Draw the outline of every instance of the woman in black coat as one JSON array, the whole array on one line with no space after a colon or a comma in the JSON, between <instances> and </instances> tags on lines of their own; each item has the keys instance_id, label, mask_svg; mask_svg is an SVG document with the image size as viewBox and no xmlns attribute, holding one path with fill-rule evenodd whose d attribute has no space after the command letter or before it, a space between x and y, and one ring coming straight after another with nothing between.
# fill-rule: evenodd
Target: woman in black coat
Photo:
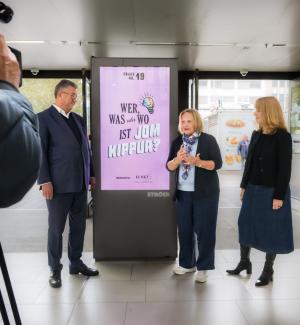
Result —
<instances>
[{"instance_id":1,"label":"woman in black coat","mask_svg":"<svg viewBox=\"0 0 300 325\"><path fill-rule=\"evenodd\" d=\"M173 141L167 163L167 167L169 171L175 171L176 183L176 190L175 195L178 232L180 249L179 256L179 265L174 268L174 273L180 275L198 270L196 277L196 282L206 282L207 278L207 270L214 269L214 257L216 225L218 209L219 193L219 182L216 170L220 168L222 163L219 147L214 137L203 132L203 124L199 114L195 109L187 109L179 114L179 123L178 128L181 135ZM198 249L198 255L197 260L195 254L195 234L197 235Z\"/></svg>"},{"instance_id":2,"label":"woman in black coat","mask_svg":"<svg viewBox=\"0 0 300 325\"><path fill-rule=\"evenodd\" d=\"M255 105L256 109L255 116L260 129L253 132L249 147L249 151L241 184L241 195L242 205L238 221L239 231L239 238L241 253L241 260L235 269L226 271L232 275L236 275L245 269L248 274L252 274L252 266L249 258L250 246L267 253L263 270L255 285L260 286L266 285L273 280L273 264L277 254L289 253L294 250L290 193L289 184L291 173L292 147L292 141L285 124L282 110L278 101L275 97L262 97L257 100Z\"/></svg>"}]
</instances>

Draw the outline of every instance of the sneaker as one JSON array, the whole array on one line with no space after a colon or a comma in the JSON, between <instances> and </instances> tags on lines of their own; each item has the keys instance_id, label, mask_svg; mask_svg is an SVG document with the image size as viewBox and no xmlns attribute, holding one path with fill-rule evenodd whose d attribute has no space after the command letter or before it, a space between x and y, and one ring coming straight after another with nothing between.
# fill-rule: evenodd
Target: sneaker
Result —
<instances>
[{"instance_id":1,"label":"sneaker","mask_svg":"<svg viewBox=\"0 0 300 325\"><path fill-rule=\"evenodd\" d=\"M207 272L208 271L198 271L196 275L195 281L197 282L204 283L206 282L208 277Z\"/></svg>"},{"instance_id":2,"label":"sneaker","mask_svg":"<svg viewBox=\"0 0 300 325\"><path fill-rule=\"evenodd\" d=\"M173 270L174 274L181 275L186 274L184 273L188 273L195 272L196 271L196 267L190 268L185 268L180 266L176 266Z\"/></svg>"}]
</instances>

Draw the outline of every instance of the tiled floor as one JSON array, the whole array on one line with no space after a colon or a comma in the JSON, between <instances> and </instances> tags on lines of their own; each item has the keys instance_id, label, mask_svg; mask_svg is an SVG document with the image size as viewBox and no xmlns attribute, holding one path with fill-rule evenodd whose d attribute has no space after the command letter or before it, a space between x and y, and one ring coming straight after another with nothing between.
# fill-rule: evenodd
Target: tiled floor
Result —
<instances>
[{"instance_id":1,"label":"tiled floor","mask_svg":"<svg viewBox=\"0 0 300 325\"><path fill-rule=\"evenodd\" d=\"M216 270L209 272L208 282L204 284L195 283L193 274L178 276L173 275L172 270L177 261L166 261L94 262L92 254L92 221L88 220L85 247L84 260L89 265L94 264L100 271L100 276L93 278L68 274L68 261L64 252L62 277L63 285L61 289L51 289L48 284L49 273L45 248L47 225L47 216L44 203L36 189L32 190L24 200L11 208L0 210L0 235L11 279L23 324L28 325L217 325L276 325L300 325L300 212L294 211L294 233L296 250L292 254L278 256L275 262L274 282L267 287L257 288L253 284L259 275L264 262L264 253L253 250L251 254L253 273L251 277L244 275L234 277L226 275L226 269L235 266L239 258L237 235L237 218L239 209L238 186L241 173L221 173L221 194L217 233ZM8 303L2 277L0 272L0 288L7 304Z\"/></svg>"},{"instance_id":2,"label":"tiled floor","mask_svg":"<svg viewBox=\"0 0 300 325\"><path fill-rule=\"evenodd\" d=\"M193 325L197 324L214 325L221 324L226 325L261 324L300 325L300 249L286 256L278 256L275 266L274 282L267 287L255 288L254 283L260 272L264 261L264 255L256 250L252 252L253 272L251 277L243 275L237 277L227 276L225 269L235 265L239 256L238 250L216 250L216 269L210 272L208 282L204 284L195 283L193 274L178 276L172 275L173 262L154 261L150 262L93 262L92 253L84 253L84 260L90 264L95 264L102 276L91 278L68 274L67 260L64 256L64 267L62 276L63 286L59 289L53 289L48 286L48 271L45 253L7 253L6 259L23 324L28 325L100 325ZM1 278L0 283L1 289L5 288Z\"/></svg>"}]
</instances>

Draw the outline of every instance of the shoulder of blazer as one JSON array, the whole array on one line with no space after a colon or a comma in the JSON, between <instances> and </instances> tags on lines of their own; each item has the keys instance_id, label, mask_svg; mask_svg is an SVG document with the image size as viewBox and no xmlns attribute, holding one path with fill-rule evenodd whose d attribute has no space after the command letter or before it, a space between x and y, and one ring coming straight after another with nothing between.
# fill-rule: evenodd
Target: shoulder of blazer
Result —
<instances>
[{"instance_id":1,"label":"shoulder of blazer","mask_svg":"<svg viewBox=\"0 0 300 325\"><path fill-rule=\"evenodd\" d=\"M251 139L250 140L248 152L251 152L256 143L260 136L261 132L258 130L254 130L251 136Z\"/></svg>"},{"instance_id":2,"label":"shoulder of blazer","mask_svg":"<svg viewBox=\"0 0 300 325\"><path fill-rule=\"evenodd\" d=\"M52 109L52 107L55 108L52 106L50 106L50 107L46 109L41 112L40 112L36 115L40 118L43 118L49 115Z\"/></svg>"},{"instance_id":3,"label":"shoulder of blazer","mask_svg":"<svg viewBox=\"0 0 300 325\"><path fill-rule=\"evenodd\" d=\"M213 135L203 132L202 131L199 139L207 140L212 141L210 140L215 140L215 137Z\"/></svg>"},{"instance_id":4,"label":"shoulder of blazer","mask_svg":"<svg viewBox=\"0 0 300 325\"><path fill-rule=\"evenodd\" d=\"M251 136L250 143L252 142L252 144L256 142L256 141L259 137L261 133L262 132L258 130L254 130Z\"/></svg>"},{"instance_id":5,"label":"shoulder of blazer","mask_svg":"<svg viewBox=\"0 0 300 325\"><path fill-rule=\"evenodd\" d=\"M280 136L284 137L282 136L290 136L290 133L285 129L279 129L276 131L276 135L280 137Z\"/></svg>"},{"instance_id":6,"label":"shoulder of blazer","mask_svg":"<svg viewBox=\"0 0 300 325\"><path fill-rule=\"evenodd\" d=\"M215 137L213 135L206 133L202 132L199 138L198 145L198 146L201 145L209 145L213 143L217 143Z\"/></svg>"}]
</instances>

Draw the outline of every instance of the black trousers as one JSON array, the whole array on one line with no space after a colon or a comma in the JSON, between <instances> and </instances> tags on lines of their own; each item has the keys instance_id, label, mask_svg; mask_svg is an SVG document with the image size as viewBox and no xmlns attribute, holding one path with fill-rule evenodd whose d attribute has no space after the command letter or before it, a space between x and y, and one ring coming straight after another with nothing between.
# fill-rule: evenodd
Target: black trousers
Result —
<instances>
[{"instance_id":1,"label":"black trousers","mask_svg":"<svg viewBox=\"0 0 300 325\"><path fill-rule=\"evenodd\" d=\"M191 268L196 266L198 270L210 270L215 268L214 262L215 252L216 228L218 210L219 192L209 197L195 199L192 192L178 191L178 195L176 203L178 234L180 247L179 258L179 265L185 268ZM196 235L198 252L198 256L196 256L195 244L196 246L195 233Z\"/></svg>"},{"instance_id":2,"label":"black trousers","mask_svg":"<svg viewBox=\"0 0 300 325\"><path fill-rule=\"evenodd\" d=\"M49 214L48 217L48 263L52 271L63 269L60 261L62 256L62 247L63 239L62 235L65 227L67 216L69 216L69 226L68 251L68 257L72 266L78 266L80 263L83 249L84 237L86 225L86 215L87 193L86 189L81 191L82 192L55 194L51 200L46 200Z\"/></svg>"}]
</instances>

